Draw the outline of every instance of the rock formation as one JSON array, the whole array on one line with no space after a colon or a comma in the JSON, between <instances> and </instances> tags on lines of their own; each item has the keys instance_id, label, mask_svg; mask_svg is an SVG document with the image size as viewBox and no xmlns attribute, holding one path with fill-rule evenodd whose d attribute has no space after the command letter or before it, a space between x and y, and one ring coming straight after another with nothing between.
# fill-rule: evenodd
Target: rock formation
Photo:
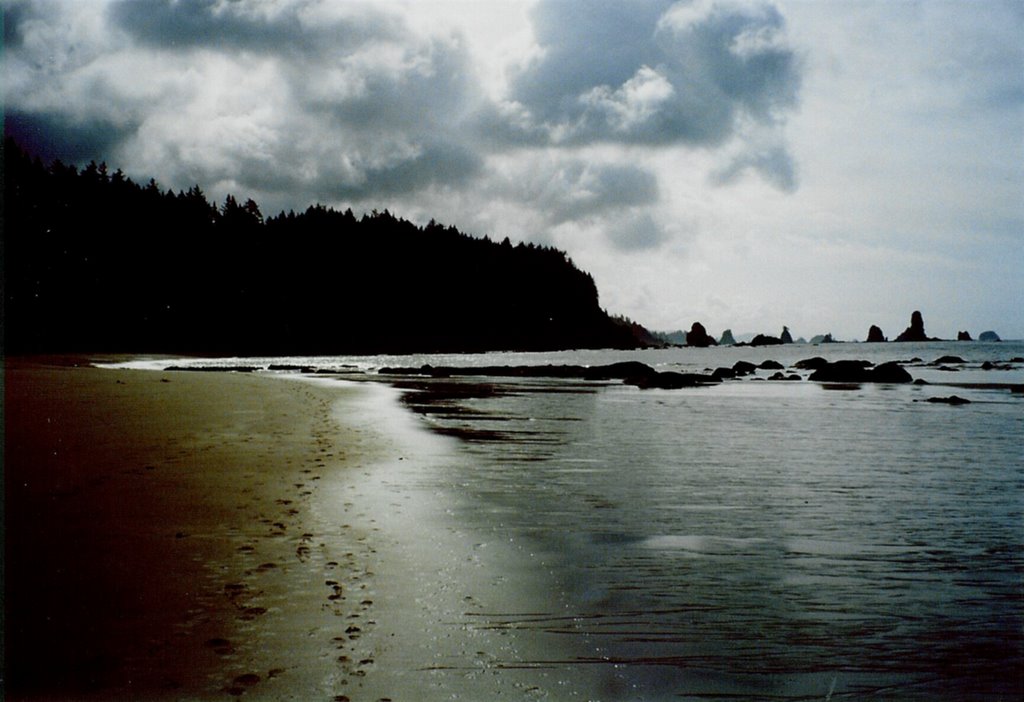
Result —
<instances>
[{"instance_id":1,"label":"rock formation","mask_svg":"<svg viewBox=\"0 0 1024 702\"><path fill-rule=\"evenodd\" d=\"M814 357L812 358L804 359L796 362L793 366L799 369L810 370L817 370L826 366L830 363L827 360L821 357Z\"/></svg>"},{"instance_id":2,"label":"rock formation","mask_svg":"<svg viewBox=\"0 0 1024 702\"><path fill-rule=\"evenodd\" d=\"M704 386L718 383L719 379L709 375L672 372L655 372L641 376L626 378L624 382L642 389L677 389Z\"/></svg>"},{"instance_id":3,"label":"rock formation","mask_svg":"<svg viewBox=\"0 0 1024 702\"><path fill-rule=\"evenodd\" d=\"M968 331L958 331L957 338L958 341L972 341L972 338Z\"/></svg>"},{"instance_id":4,"label":"rock formation","mask_svg":"<svg viewBox=\"0 0 1024 702\"><path fill-rule=\"evenodd\" d=\"M752 363L745 361L737 361L732 367L732 369L736 375L740 376L753 374L757 367Z\"/></svg>"},{"instance_id":5,"label":"rock formation","mask_svg":"<svg viewBox=\"0 0 1024 702\"><path fill-rule=\"evenodd\" d=\"M793 343L793 339L788 328L789 327L784 326L780 338L782 344L789 344Z\"/></svg>"},{"instance_id":6,"label":"rock formation","mask_svg":"<svg viewBox=\"0 0 1024 702\"><path fill-rule=\"evenodd\" d=\"M970 400L954 395L946 397L929 397L926 401L930 403L940 403L952 405L958 405L971 404Z\"/></svg>"},{"instance_id":7,"label":"rock formation","mask_svg":"<svg viewBox=\"0 0 1024 702\"><path fill-rule=\"evenodd\" d=\"M988 330L990 331L985 331L979 334L978 340L984 342L997 342L1001 341L999 335L994 331Z\"/></svg>"},{"instance_id":8,"label":"rock formation","mask_svg":"<svg viewBox=\"0 0 1024 702\"><path fill-rule=\"evenodd\" d=\"M692 347L705 347L717 345L715 340L707 334L706 330L700 322L694 322L690 330L687 335L686 345Z\"/></svg>"},{"instance_id":9,"label":"rock formation","mask_svg":"<svg viewBox=\"0 0 1024 702\"><path fill-rule=\"evenodd\" d=\"M869 343L878 343L887 341L881 329L877 325L872 325L869 329L866 341Z\"/></svg>"},{"instance_id":10,"label":"rock formation","mask_svg":"<svg viewBox=\"0 0 1024 702\"><path fill-rule=\"evenodd\" d=\"M719 345L734 345L736 342L733 336L731 329L726 329L723 333L719 341Z\"/></svg>"},{"instance_id":11,"label":"rock formation","mask_svg":"<svg viewBox=\"0 0 1024 702\"><path fill-rule=\"evenodd\" d=\"M897 342L918 342L931 340L926 336L922 314L918 311L913 311L910 326L901 333L896 339Z\"/></svg>"},{"instance_id":12,"label":"rock formation","mask_svg":"<svg viewBox=\"0 0 1024 702\"><path fill-rule=\"evenodd\" d=\"M888 383L909 383L913 380L909 373L896 362L889 362L873 367L866 361L848 361L844 360L834 362L820 368L810 375L809 379L813 381L826 382L853 383L867 382Z\"/></svg>"},{"instance_id":13,"label":"rock formation","mask_svg":"<svg viewBox=\"0 0 1024 702\"><path fill-rule=\"evenodd\" d=\"M780 345L784 343L782 339L762 334L757 334L751 341L749 345L752 346Z\"/></svg>"}]
</instances>

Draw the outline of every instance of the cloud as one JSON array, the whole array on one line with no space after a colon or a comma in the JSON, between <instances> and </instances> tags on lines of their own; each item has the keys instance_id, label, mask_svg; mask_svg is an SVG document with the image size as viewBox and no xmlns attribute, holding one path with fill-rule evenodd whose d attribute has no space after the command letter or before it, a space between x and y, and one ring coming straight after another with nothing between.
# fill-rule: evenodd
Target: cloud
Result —
<instances>
[{"instance_id":1,"label":"cloud","mask_svg":"<svg viewBox=\"0 0 1024 702\"><path fill-rule=\"evenodd\" d=\"M311 0L121 0L94 2L22 0L6 5L7 104L13 116L6 131L46 146L45 154L72 161L100 157L181 188L200 181L211 192L250 189L272 207L288 203L408 197L427 189L461 189L495 177L485 171L491 154L516 153L527 163L533 150L555 148L552 158L560 163L541 187L536 173L521 193L542 188L543 197L530 198L531 206L550 209L542 217L553 224L656 201L659 185L652 171L605 161L582 167L578 147L605 142L709 147L743 138L736 126L741 119L765 124L793 105L799 81L792 53L782 41L783 20L770 6L705 3L684 6L663 0L651 2L538 3L532 15L540 56L514 74L506 100L487 97L465 39L456 32L426 36L407 24L399 5ZM749 156L717 179L723 184L750 168L787 190L793 180L778 174L787 157L780 141L769 158Z\"/></svg>"},{"instance_id":2,"label":"cloud","mask_svg":"<svg viewBox=\"0 0 1024 702\"><path fill-rule=\"evenodd\" d=\"M625 252L643 251L656 248L666 241L668 235L664 228L658 224L652 214L648 211L631 211L622 216L611 220L606 226L606 234L613 245L617 250Z\"/></svg>"},{"instance_id":3,"label":"cloud","mask_svg":"<svg viewBox=\"0 0 1024 702\"><path fill-rule=\"evenodd\" d=\"M8 110L4 116L4 132L15 139L24 149L48 163L54 160L60 159L70 164L82 164L91 161L101 162L107 158L112 149L134 129L95 119L79 121L68 116L56 113L38 114L25 113L15 110Z\"/></svg>"},{"instance_id":4,"label":"cloud","mask_svg":"<svg viewBox=\"0 0 1024 702\"><path fill-rule=\"evenodd\" d=\"M539 129L552 144L627 143L715 147L738 135L737 125L746 120L763 125L778 124L796 104L800 85L799 62L784 38L785 23L779 11L769 4L699 1L694 3L597 1L583 5L555 0L542 0L532 15L542 55L524 67L513 79L509 100L521 109L520 122L528 121L523 133L534 140Z\"/></svg>"},{"instance_id":5,"label":"cloud","mask_svg":"<svg viewBox=\"0 0 1024 702\"><path fill-rule=\"evenodd\" d=\"M214 48L279 53L321 54L329 48L346 49L386 37L396 39L402 38L405 30L396 16L374 8L368 3L339 3L329 5L313 0L276 0L259 2L252 0L118 0L109 7L109 15L114 25L124 30L140 43L152 47L171 50L206 49Z\"/></svg>"},{"instance_id":6,"label":"cloud","mask_svg":"<svg viewBox=\"0 0 1024 702\"><path fill-rule=\"evenodd\" d=\"M479 173L483 161L462 127L480 97L464 41L456 34L424 38L403 23L401 16L368 4L295 0L275 2L192 0L116 1L104 8L96 3L18 3L13 31L21 40L6 55L11 77L5 96L14 118L6 132L47 144L45 155L73 161L105 151L107 159L178 188L198 181L214 193L229 189L248 191L275 206L304 206L307 202L409 194L436 184L457 188Z\"/></svg>"},{"instance_id":7,"label":"cloud","mask_svg":"<svg viewBox=\"0 0 1024 702\"><path fill-rule=\"evenodd\" d=\"M711 183L718 185L727 185L737 182L743 174L753 171L778 190L789 193L795 192L797 185L796 164L786 148L779 143L748 143L724 165L713 171L710 176Z\"/></svg>"}]
</instances>

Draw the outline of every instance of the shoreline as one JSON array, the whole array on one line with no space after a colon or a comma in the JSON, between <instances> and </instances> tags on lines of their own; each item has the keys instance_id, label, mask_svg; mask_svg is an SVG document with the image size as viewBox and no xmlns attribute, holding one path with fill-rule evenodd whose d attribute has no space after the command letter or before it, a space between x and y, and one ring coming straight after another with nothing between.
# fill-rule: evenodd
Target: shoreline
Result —
<instances>
[{"instance_id":1,"label":"shoreline","mask_svg":"<svg viewBox=\"0 0 1024 702\"><path fill-rule=\"evenodd\" d=\"M86 367L86 358L5 359L5 643L8 699L175 699L247 694L274 699L345 698L357 687L375 657L361 635L372 631L372 548L367 535L323 508L318 494L352 474L355 466L376 460L376 437L344 425L331 407L357 392L343 386L325 387L231 374L193 375Z\"/></svg>"},{"instance_id":2,"label":"shoreline","mask_svg":"<svg viewBox=\"0 0 1024 702\"><path fill-rule=\"evenodd\" d=\"M223 698L360 700L534 697L560 692L603 699L609 684L609 671L580 670L574 662L593 654L567 645L563 635L529 624L539 616L570 620L555 573L528 545L501 534L468 532L453 513L477 504L449 482L449 469L466 461L454 439L433 434L398 401L402 391L385 384L319 376L171 372L87 366L88 358L18 358L5 364L7 699L158 700Z\"/></svg>"}]
</instances>

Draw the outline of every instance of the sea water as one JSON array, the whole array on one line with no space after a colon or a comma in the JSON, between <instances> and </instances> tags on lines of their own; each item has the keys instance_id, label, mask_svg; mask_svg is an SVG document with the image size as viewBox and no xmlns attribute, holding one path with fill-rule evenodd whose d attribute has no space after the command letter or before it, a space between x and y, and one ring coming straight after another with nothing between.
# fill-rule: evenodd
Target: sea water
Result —
<instances>
[{"instance_id":1,"label":"sea water","mask_svg":"<svg viewBox=\"0 0 1024 702\"><path fill-rule=\"evenodd\" d=\"M518 684L505 695L617 700L777 699L1010 700L1024 694L1024 397L1004 385L1024 382L1024 363L986 371L980 365L1024 356L1023 344L858 344L617 352L316 359L318 367L368 371L384 366L645 362L661 370L697 372L742 361L776 360L788 367L801 358L900 360L928 385L857 385L765 380L770 375L684 390L642 390L618 383L477 377L416 381L397 379L397 391L414 424L438 436L429 461L390 467L377 484L394 506L413 502L421 529L403 527L391 534L412 561L426 553L418 567L483 558L487 585L467 583L479 569L449 567L430 585L480 595L449 606L438 618L453 631L511 633L516 644L473 652L489 658L462 668L514 675ZM466 697L465 675L436 677L453 662L429 652L409 669L429 673L437 699ZM447 529L448 561L431 544L430 529ZM971 401L959 407L925 401L955 394ZM947 353L961 356L966 364L930 364Z\"/></svg>"}]
</instances>

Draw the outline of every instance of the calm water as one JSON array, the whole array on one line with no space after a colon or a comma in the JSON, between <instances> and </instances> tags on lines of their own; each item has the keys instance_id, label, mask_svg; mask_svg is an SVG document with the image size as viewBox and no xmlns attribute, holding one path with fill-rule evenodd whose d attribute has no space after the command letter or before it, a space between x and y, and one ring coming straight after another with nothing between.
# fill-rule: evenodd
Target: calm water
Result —
<instances>
[{"instance_id":1,"label":"calm water","mask_svg":"<svg viewBox=\"0 0 1024 702\"><path fill-rule=\"evenodd\" d=\"M665 370L699 371L744 360L792 362L815 355L880 361L920 359L907 369L932 385L832 387L809 382L735 381L712 387L666 391L567 381L456 379L400 388L408 418L440 435L429 460L392 468L380 484L393 504L418 501L419 524L439 523L473 547L503 545L486 567L499 573L483 591L484 607L455 606L443 614L453 631L513 632L521 645L503 648L490 665L536 675L541 684L514 689L551 699L776 699L1011 700L1024 695L1024 396L1003 389L940 386L935 383L1024 383L1024 363L1009 370L981 371L980 363L1024 356L1024 344L849 345L533 355L318 359L323 367L438 364L601 363L633 358ZM926 364L947 353L969 361L954 372ZM960 407L923 402L926 398L955 394L972 401ZM495 582L517 582L520 597L503 601ZM432 536L408 533L409 555L423 550ZM455 684L447 678L433 681L440 692ZM457 568L443 578L463 578Z\"/></svg>"}]
</instances>

